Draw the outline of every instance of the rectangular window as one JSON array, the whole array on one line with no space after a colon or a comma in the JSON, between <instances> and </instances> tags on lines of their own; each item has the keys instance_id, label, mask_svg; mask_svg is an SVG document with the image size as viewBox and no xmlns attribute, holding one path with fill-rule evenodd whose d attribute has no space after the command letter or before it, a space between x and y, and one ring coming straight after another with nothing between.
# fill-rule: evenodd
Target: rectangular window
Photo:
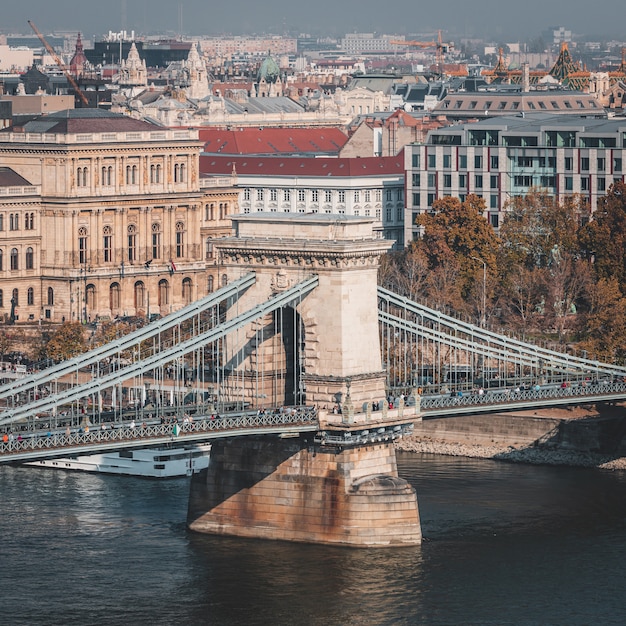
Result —
<instances>
[{"instance_id":1,"label":"rectangular window","mask_svg":"<svg viewBox=\"0 0 626 626\"><path fill-rule=\"evenodd\" d=\"M589 191L589 177L584 176L586 177L581 177L580 181L581 185L581 191Z\"/></svg>"},{"instance_id":2,"label":"rectangular window","mask_svg":"<svg viewBox=\"0 0 626 626\"><path fill-rule=\"evenodd\" d=\"M319 200L319 195L318 190L312 190L311 193L311 200L313 203L317 203Z\"/></svg>"},{"instance_id":3,"label":"rectangular window","mask_svg":"<svg viewBox=\"0 0 626 626\"><path fill-rule=\"evenodd\" d=\"M243 199L249 201L250 199L250 189L248 188L246 189L244 189L243 195Z\"/></svg>"},{"instance_id":4,"label":"rectangular window","mask_svg":"<svg viewBox=\"0 0 626 626\"><path fill-rule=\"evenodd\" d=\"M598 177L597 180L597 190L602 192L606 190L606 179L603 177Z\"/></svg>"},{"instance_id":5,"label":"rectangular window","mask_svg":"<svg viewBox=\"0 0 626 626\"><path fill-rule=\"evenodd\" d=\"M418 193L413 193L413 206L415 207L419 207L420 205L420 194Z\"/></svg>"},{"instance_id":6,"label":"rectangular window","mask_svg":"<svg viewBox=\"0 0 626 626\"><path fill-rule=\"evenodd\" d=\"M622 158L614 158L613 163L613 171L616 172L621 172L622 170Z\"/></svg>"},{"instance_id":7,"label":"rectangular window","mask_svg":"<svg viewBox=\"0 0 626 626\"><path fill-rule=\"evenodd\" d=\"M444 174L443 177L443 184L444 188L451 188L452 184L452 176L449 174Z\"/></svg>"},{"instance_id":8,"label":"rectangular window","mask_svg":"<svg viewBox=\"0 0 626 626\"><path fill-rule=\"evenodd\" d=\"M184 231L176 231L176 257L181 259L184 255Z\"/></svg>"},{"instance_id":9,"label":"rectangular window","mask_svg":"<svg viewBox=\"0 0 626 626\"><path fill-rule=\"evenodd\" d=\"M298 201L300 202L304 202L305 200L305 190L303 189L298 189Z\"/></svg>"},{"instance_id":10,"label":"rectangular window","mask_svg":"<svg viewBox=\"0 0 626 626\"><path fill-rule=\"evenodd\" d=\"M492 155L490 158L490 169L495 170L499 169L499 159L498 155Z\"/></svg>"},{"instance_id":11,"label":"rectangular window","mask_svg":"<svg viewBox=\"0 0 626 626\"><path fill-rule=\"evenodd\" d=\"M464 189L467 187L467 175L465 174L459 174L459 188Z\"/></svg>"},{"instance_id":12,"label":"rectangular window","mask_svg":"<svg viewBox=\"0 0 626 626\"><path fill-rule=\"evenodd\" d=\"M581 160L581 171L589 171L590 165L590 161L588 157L582 157Z\"/></svg>"},{"instance_id":13,"label":"rectangular window","mask_svg":"<svg viewBox=\"0 0 626 626\"><path fill-rule=\"evenodd\" d=\"M459 168L462 169L467 169L467 155L463 154L462 154L460 155L459 156Z\"/></svg>"},{"instance_id":14,"label":"rectangular window","mask_svg":"<svg viewBox=\"0 0 626 626\"><path fill-rule=\"evenodd\" d=\"M499 227L499 217L498 213L491 213L490 215L490 219L491 225L494 229Z\"/></svg>"},{"instance_id":15,"label":"rectangular window","mask_svg":"<svg viewBox=\"0 0 626 626\"><path fill-rule=\"evenodd\" d=\"M393 194L391 189L388 189L386 192L386 201L390 202L391 201L393 200Z\"/></svg>"},{"instance_id":16,"label":"rectangular window","mask_svg":"<svg viewBox=\"0 0 626 626\"><path fill-rule=\"evenodd\" d=\"M602 157L598 157L597 160L597 171L604 171L606 166L606 159Z\"/></svg>"},{"instance_id":17,"label":"rectangular window","mask_svg":"<svg viewBox=\"0 0 626 626\"><path fill-rule=\"evenodd\" d=\"M446 154L444 155L443 156L443 167L447 169L451 168L451 155Z\"/></svg>"},{"instance_id":18,"label":"rectangular window","mask_svg":"<svg viewBox=\"0 0 626 626\"><path fill-rule=\"evenodd\" d=\"M573 177L571 176L566 176L565 179L565 190L568 191L573 191Z\"/></svg>"},{"instance_id":19,"label":"rectangular window","mask_svg":"<svg viewBox=\"0 0 626 626\"><path fill-rule=\"evenodd\" d=\"M565 157L564 162L566 171L572 171L573 169L573 158L571 157Z\"/></svg>"},{"instance_id":20,"label":"rectangular window","mask_svg":"<svg viewBox=\"0 0 626 626\"><path fill-rule=\"evenodd\" d=\"M332 201L332 191L330 190L325 190L325 202L327 203L331 203Z\"/></svg>"},{"instance_id":21,"label":"rectangular window","mask_svg":"<svg viewBox=\"0 0 626 626\"><path fill-rule=\"evenodd\" d=\"M367 202L371 202L371 191L369 190L365 190L364 193L364 202L369 203Z\"/></svg>"},{"instance_id":22,"label":"rectangular window","mask_svg":"<svg viewBox=\"0 0 626 626\"><path fill-rule=\"evenodd\" d=\"M498 197L496 194L492 194L490 197L490 208L495 209L499 208L498 207Z\"/></svg>"},{"instance_id":23,"label":"rectangular window","mask_svg":"<svg viewBox=\"0 0 626 626\"><path fill-rule=\"evenodd\" d=\"M428 194L427 203L429 208L431 208L433 203L435 200L435 194L430 193Z\"/></svg>"},{"instance_id":24,"label":"rectangular window","mask_svg":"<svg viewBox=\"0 0 626 626\"><path fill-rule=\"evenodd\" d=\"M342 190L338 191L338 202L341 203L345 203L345 190Z\"/></svg>"},{"instance_id":25,"label":"rectangular window","mask_svg":"<svg viewBox=\"0 0 626 626\"><path fill-rule=\"evenodd\" d=\"M429 173L428 176L428 187L434 187L436 183L436 175L433 173Z\"/></svg>"},{"instance_id":26,"label":"rectangular window","mask_svg":"<svg viewBox=\"0 0 626 626\"><path fill-rule=\"evenodd\" d=\"M481 175L475 175L475 188L480 189L483 187L483 176Z\"/></svg>"},{"instance_id":27,"label":"rectangular window","mask_svg":"<svg viewBox=\"0 0 626 626\"><path fill-rule=\"evenodd\" d=\"M381 202L382 200L382 190L380 189L376 189L375 192L375 201L377 202Z\"/></svg>"},{"instance_id":28,"label":"rectangular window","mask_svg":"<svg viewBox=\"0 0 626 626\"><path fill-rule=\"evenodd\" d=\"M263 201L264 199L264 190L262 189L258 189L257 192L257 200L259 201Z\"/></svg>"},{"instance_id":29,"label":"rectangular window","mask_svg":"<svg viewBox=\"0 0 626 626\"><path fill-rule=\"evenodd\" d=\"M112 235L103 235L103 250L104 262L112 262Z\"/></svg>"},{"instance_id":30,"label":"rectangular window","mask_svg":"<svg viewBox=\"0 0 626 626\"><path fill-rule=\"evenodd\" d=\"M136 236L134 233L128 235L128 261L132 263L136 261Z\"/></svg>"},{"instance_id":31,"label":"rectangular window","mask_svg":"<svg viewBox=\"0 0 626 626\"><path fill-rule=\"evenodd\" d=\"M285 189L284 191L283 189L283 200L286 202L290 202L291 194L289 189Z\"/></svg>"},{"instance_id":32,"label":"rectangular window","mask_svg":"<svg viewBox=\"0 0 626 626\"><path fill-rule=\"evenodd\" d=\"M270 201L275 202L277 201L277 190L275 189L270 189Z\"/></svg>"},{"instance_id":33,"label":"rectangular window","mask_svg":"<svg viewBox=\"0 0 626 626\"><path fill-rule=\"evenodd\" d=\"M436 166L436 155L432 154L428 155L428 166L430 169L434 169Z\"/></svg>"},{"instance_id":34,"label":"rectangular window","mask_svg":"<svg viewBox=\"0 0 626 626\"><path fill-rule=\"evenodd\" d=\"M421 155L413 153L415 154L412 154L412 167L415 168L419 168L420 166L420 156Z\"/></svg>"},{"instance_id":35,"label":"rectangular window","mask_svg":"<svg viewBox=\"0 0 626 626\"><path fill-rule=\"evenodd\" d=\"M160 232L152 232L152 259L160 259L161 236Z\"/></svg>"},{"instance_id":36,"label":"rectangular window","mask_svg":"<svg viewBox=\"0 0 626 626\"><path fill-rule=\"evenodd\" d=\"M421 178L419 173L415 173L413 174L412 175L412 185L415 187L419 187Z\"/></svg>"},{"instance_id":37,"label":"rectangular window","mask_svg":"<svg viewBox=\"0 0 626 626\"><path fill-rule=\"evenodd\" d=\"M355 204L360 202L360 191L356 190L355 190L353 196Z\"/></svg>"},{"instance_id":38,"label":"rectangular window","mask_svg":"<svg viewBox=\"0 0 626 626\"><path fill-rule=\"evenodd\" d=\"M490 188L493 189L498 189L498 175L491 175L490 178Z\"/></svg>"},{"instance_id":39,"label":"rectangular window","mask_svg":"<svg viewBox=\"0 0 626 626\"><path fill-rule=\"evenodd\" d=\"M474 169L482 169L483 163L482 156L480 155L475 155L474 158Z\"/></svg>"}]
</instances>

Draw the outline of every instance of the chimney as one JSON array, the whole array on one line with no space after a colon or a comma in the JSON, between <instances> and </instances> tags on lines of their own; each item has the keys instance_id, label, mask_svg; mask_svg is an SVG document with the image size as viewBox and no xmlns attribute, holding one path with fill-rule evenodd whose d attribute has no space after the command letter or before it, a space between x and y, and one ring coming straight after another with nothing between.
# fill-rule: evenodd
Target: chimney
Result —
<instances>
[{"instance_id":1,"label":"chimney","mask_svg":"<svg viewBox=\"0 0 626 626\"><path fill-rule=\"evenodd\" d=\"M530 82L529 65L528 61L522 64L522 92L526 93L530 91Z\"/></svg>"}]
</instances>

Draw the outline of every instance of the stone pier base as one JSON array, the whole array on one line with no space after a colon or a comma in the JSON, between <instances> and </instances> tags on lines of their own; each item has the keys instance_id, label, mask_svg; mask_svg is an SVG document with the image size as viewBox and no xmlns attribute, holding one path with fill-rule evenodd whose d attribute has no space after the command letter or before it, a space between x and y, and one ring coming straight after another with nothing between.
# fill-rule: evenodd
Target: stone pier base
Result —
<instances>
[{"instance_id":1,"label":"stone pier base","mask_svg":"<svg viewBox=\"0 0 626 626\"><path fill-rule=\"evenodd\" d=\"M213 444L209 468L195 475L192 480L188 513L188 525L191 530L212 534L364 547L406 546L419 544L422 539L416 492L408 483L398 477L394 447L391 442L348 448L326 448L300 438L245 437L218 441Z\"/></svg>"}]
</instances>

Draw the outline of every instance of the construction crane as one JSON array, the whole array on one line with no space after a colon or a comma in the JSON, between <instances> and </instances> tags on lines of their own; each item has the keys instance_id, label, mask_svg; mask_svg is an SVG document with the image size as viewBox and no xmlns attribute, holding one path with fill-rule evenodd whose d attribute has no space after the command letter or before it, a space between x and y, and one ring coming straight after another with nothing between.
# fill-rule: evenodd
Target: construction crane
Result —
<instances>
[{"instance_id":1,"label":"construction crane","mask_svg":"<svg viewBox=\"0 0 626 626\"><path fill-rule=\"evenodd\" d=\"M443 71L443 60L444 54L447 54L454 44L448 43L444 43L442 40L442 31L439 29L437 41L422 41L400 40L391 40L389 44L408 47L431 48L436 48L436 64L439 74L441 75Z\"/></svg>"},{"instance_id":2,"label":"construction crane","mask_svg":"<svg viewBox=\"0 0 626 626\"><path fill-rule=\"evenodd\" d=\"M81 90L73 77L63 62L52 47L47 41L41 32L40 32L32 21L28 20L28 23L41 42L63 72L69 82L77 95L85 106L89 106L89 102L86 96Z\"/></svg>"}]
</instances>

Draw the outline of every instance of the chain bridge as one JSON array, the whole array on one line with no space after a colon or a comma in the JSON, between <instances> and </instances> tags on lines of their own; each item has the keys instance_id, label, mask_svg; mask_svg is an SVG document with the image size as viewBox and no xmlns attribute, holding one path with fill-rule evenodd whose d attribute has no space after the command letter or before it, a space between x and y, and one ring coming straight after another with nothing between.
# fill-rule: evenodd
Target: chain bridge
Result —
<instances>
[{"instance_id":1,"label":"chain bridge","mask_svg":"<svg viewBox=\"0 0 626 626\"><path fill-rule=\"evenodd\" d=\"M409 300L375 285L379 260L390 244L373 236L369 218L337 218L323 215L278 217L260 214L236 216L234 236L217 244L228 280L219 290L166 317L79 356L0 386L0 464L139 447L151 447L211 440L214 445L208 474L192 481L189 515L190 527L199 531L356 545L412 544L421 541L415 494L397 476L392 441L411 432L415 420L593 402L616 402L626 399L626 369L527 343L462 321ZM277 504L294 475L299 475L297 509L286 512ZM385 522L358 521L364 506L378 519L376 511L385 510ZM251 502L267 513L263 521L249 519ZM272 484L269 505L267 492L256 486Z\"/></svg>"}]
</instances>

